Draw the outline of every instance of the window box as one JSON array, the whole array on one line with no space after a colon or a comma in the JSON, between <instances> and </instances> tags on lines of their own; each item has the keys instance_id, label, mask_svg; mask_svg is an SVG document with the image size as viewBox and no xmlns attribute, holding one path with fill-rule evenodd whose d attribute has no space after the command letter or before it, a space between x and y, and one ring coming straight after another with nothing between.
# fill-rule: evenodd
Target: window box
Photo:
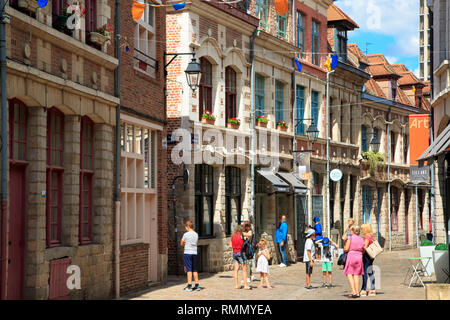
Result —
<instances>
[{"instance_id":1,"label":"window box","mask_svg":"<svg viewBox=\"0 0 450 320\"><path fill-rule=\"evenodd\" d=\"M267 128L268 123L267 122L263 122L257 121L256 124L257 126Z\"/></svg>"},{"instance_id":2,"label":"window box","mask_svg":"<svg viewBox=\"0 0 450 320\"><path fill-rule=\"evenodd\" d=\"M287 127L279 125L277 125L276 129L282 131L286 132L287 131Z\"/></svg>"},{"instance_id":3,"label":"window box","mask_svg":"<svg viewBox=\"0 0 450 320\"><path fill-rule=\"evenodd\" d=\"M19 8L23 8L28 10L32 12L36 12L38 8L38 4L37 1L27 0L18 0L18 6Z\"/></svg>"},{"instance_id":4,"label":"window box","mask_svg":"<svg viewBox=\"0 0 450 320\"><path fill-rule=\"evenodd\" d=\"M240 125L241 124L227 123L227 128L234 129L239 129Z\"/></svg>"},{"instance_id":5,"label":"window box","mask_svg":"<svg viewBox=\"0 0 450 320\"><path fill-rule=\"evenodd\" d=\"M111 40L111 38L108 31L107 33L106 31L105 35L101 34L97 32L90 32L90 41L93 43L100 44L98 45L102 46L107 42Z\"/></svg>"},{"instance_id":6,"label":"window box","mask_svg":"<svg viewBox=\"0 0 450 320\"><path fill-rule=\"evenodd\" d=\"M203 123L211 125L214 125L215 121L215 119L202 118L201 121Z\"/></svg>"}]
</instances>

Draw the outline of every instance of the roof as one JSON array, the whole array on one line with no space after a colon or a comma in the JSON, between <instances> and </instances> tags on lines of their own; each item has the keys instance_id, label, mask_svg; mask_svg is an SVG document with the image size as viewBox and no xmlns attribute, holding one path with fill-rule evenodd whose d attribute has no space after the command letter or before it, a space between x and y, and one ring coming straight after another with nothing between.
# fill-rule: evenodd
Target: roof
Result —
<instances>
[{"instance_id":1,"label":"roof","mask_svg":"<svg viewBox=\"0 0 450 320\"><path fill-rule=\"evenodd\" d=\"M392 66L395 72L401 75L402 76L398 81L398 82L400 86L404 86L413 85L423 87L426 85L418 79L414 74L413 72L406 68L407 67L403 64L393 64Z\"/></svg>"},{"instance_id":2,"label":"roof","mask_svg":"<svg viewBox=\"0 0 450 320\"><path fill-rule=\"evenodd\" d=\"M330 25L343 24L347 29L348 30L352 30L356 28L359 28L359 25L340 9L336 6L333 4L331 4L328 9L327 13L328 23Z\"/></svg>"},{"instance_id":3,"label":"roof","mask_svg":"<svg viewBox=\"0 0 450 320\"><path fill-rule=\"evenodd\" d=\"M349 51L358 58L359 62L361 62L368 65L369 63L368 59L367 58L363 53L361 49L354 43L352 43L347 46Z\"/></svg>"},{"instance_id":4,"label":"roof","mask_svg":"<svg viewBox=\"0 0 450 320\"><path fill-rule=\"evenodd\" d=\"M450 144L450 125L447 125L447 126L444 130L433 142L425 151L420 157L417 161L421 161L428 160L428 159L436 157L445 152L449 152Z\"/></svg>"},{"instance_id":5,"label":"roof","mask_svg":"<svg viewBox=\"0 0 450 320\"><path fill-rule=\"evenodd\" d=\"M383 54L369 54L371 55L366 55L366 57L369 62L370 73L375 77L378 76L393 76L401 79L401 75L397 73L393 67L387 60Z\"/></svg>"},{"instance_id":6,"label":"roof","mask_svg":"<svg viewBox=\"0 0 450 320\"><path fill-rule=\"evenodd\" d=\"M386 98L386 97L381 88L376 81L372 78L366 82L365 85L366 88L365 89L367 93L384 98Z\"/></svg>"}]
</instances>

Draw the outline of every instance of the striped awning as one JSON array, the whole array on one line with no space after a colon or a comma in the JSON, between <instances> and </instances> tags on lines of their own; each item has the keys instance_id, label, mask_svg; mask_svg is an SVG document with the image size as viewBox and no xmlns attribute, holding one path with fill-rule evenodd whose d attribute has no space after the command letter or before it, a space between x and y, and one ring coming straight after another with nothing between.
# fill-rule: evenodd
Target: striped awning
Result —
<instances>
[{"instance_id":1,"label":"striped awning","mask_svg":"<svg viewBox=\"0 0 450 320\"><path fill-rule=\"evenodd\" d=\"M436 157L445 152L448 152L450 148L450 125L447 125L447 126L444 130L433 142L425 151L420 157L420 158L416 160L423 163L423 161Z\"/></svg>"}]
</instances>

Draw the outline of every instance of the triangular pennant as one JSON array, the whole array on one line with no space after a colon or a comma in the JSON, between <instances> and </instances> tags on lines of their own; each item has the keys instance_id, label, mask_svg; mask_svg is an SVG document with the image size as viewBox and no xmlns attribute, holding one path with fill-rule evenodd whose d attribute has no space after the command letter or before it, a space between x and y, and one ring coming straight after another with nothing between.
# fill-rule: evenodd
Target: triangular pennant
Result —
<instances>
[{"instance_id":1,"label":"triangular pennant","mask_svg":"<svg viewBox=\"0 0 450 320\"><path fill-rule=\"evenodd\" d=\"M288 0L275 0L275 9L277 13L281 16L282 16L288 12L289 8Z\"/></svg>"},{"instance_id":2,"label":"triangular pennant","mask_svg":"<svg viewBox=\"0 0 450 320\"><path fill-rule=\"evenodd\" d=\"M37 1L38 3L39 8L42 8L47 6L48 0L39 0Z\"/></svg>"},{"instance_id":3,"label":"triangular pennant","mask_svg":"<svg viewBox=\"0 0 450 320\"><path fill-rule=\"evenodd\" d=\"M174 11L175 10L179 10L185 8L186 4L187 3L183 2L181 3L173 4Z\"/></svg>"},{"instance_id":4,"label":"triangular pennant","mask_svg":"<svg viewBox=\"0 0 450 320\"><path fill-rule=\"evenodd\" d=\"M131 13L134 20L137 21L141 19L143 15L146 5L145 3L141 3L134 1L133 2L131 10Z\"/></svg>"},{"instance_id":5,"label":"triangular pennant","mask_svg":"<svg viewBox=\"0 0 450 320\"><path fill-rule=\"evenodd\" d=\"M298 59L295 59L295 61L298 71L301 72L302 70L302 65Z\"/></svg>"}]
</instances>

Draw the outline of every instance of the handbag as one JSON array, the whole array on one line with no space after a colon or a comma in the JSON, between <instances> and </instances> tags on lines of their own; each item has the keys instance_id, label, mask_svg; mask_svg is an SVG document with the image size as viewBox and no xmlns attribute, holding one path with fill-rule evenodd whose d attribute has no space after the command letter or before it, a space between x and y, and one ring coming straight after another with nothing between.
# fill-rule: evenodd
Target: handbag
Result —
<instances>
[{"instance_id":1,"label":"handbag","mask_svg":"<svg viewBox=\"0 0 450 320\"><path fill-rule=\"evenodd\" d=\"M371 245L368 246L368 248L366 248L366 252L369 256L370 258L375 259L375 257L379 255L382 251L383 253L383 249L378 242L379 241L374 240Z\"/></svg>"},{"instance_id":2,"label":"handbag","mask_svg":"<svg viewBox=\"0 0 450 320\"><path fill-rule=\"evenodd\" d=\"M348 252L345 252L341 254L338 258L337 265L343 266L345 267L347 256ZM351 239L352 239L350 236L350 247L351 245Z\"/></svg>"}]
</instances>

